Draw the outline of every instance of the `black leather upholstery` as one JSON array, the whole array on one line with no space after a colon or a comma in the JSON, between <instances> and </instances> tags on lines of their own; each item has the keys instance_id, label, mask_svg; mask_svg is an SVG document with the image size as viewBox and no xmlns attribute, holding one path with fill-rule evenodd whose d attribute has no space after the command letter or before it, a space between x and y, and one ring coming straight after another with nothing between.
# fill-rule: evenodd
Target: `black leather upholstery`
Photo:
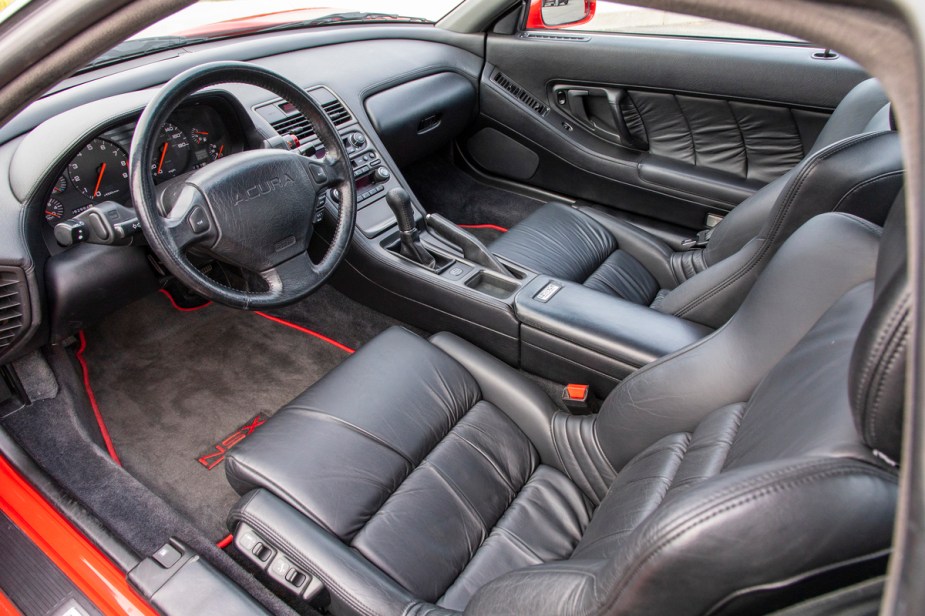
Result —
<instances>
[{"instance_id":1,"label":"black leather upholstery","mask_svg":"<svg viewBox=\"0 0 925 616\"><path fill-rule=\"evenodd\" d=\"M815 218L788 239L731 321L715 333L633 374L610 395L597 416L574 416L557 410L550 399L515 370L451 334L436 334L428 342L400 328L384 332L290 404L228 454L227 476L244 497L228 519L232 530L243 521L330 589L334 613L475 614L704 613L730 600L784 598L795 582L824 571L840 572L882 555L889 548L897 489L895 468L872 450L895 456L899 448L903 371L896 368L910 333L901 323L904 303L903 251L885 248L877 265L878 246L899 243L905 225L892 220L881 241L881 228L849 215L834 213ZM833 241L850 242L851 251L831 251Z\"/></svg>"},{"instance_id":2,"label":"black leather upholstery","mask_svg":"<svg viewBox=\"0 0 925 616\"><path fill-rule=\"evenodd\" d=\"M889 205L902 185L902 161L898 135L890 129L886 97L875 80L868 80L853 89L839 106L808 153L796 166L777 169L782 174L737 206L713 231L707 246L678 252L647 232L595 209L548 203L491 244L492 251L528 269L568 281L581 283L602 292L716 328L731 317L772 255L792 232L813 216L828 211L848 212L882 225Z\"/></svg>"},{"instance_id":3,"label":"black leather upholstery","mask_svg":"<svg viewBox=\"0 0 925 616\"><path fill-rule=\"evenodd\" d=\"M491 244L490 251L531 270L565 280L579 282L592 288L638 304L648 304L654 299L660 288L659 282L638 259L618 247L617 241L605 226L590 216L578 214L571 207L558 203L548 203Z\"/></svg>"},{"instance_id":4,"label":"black leather upholstery","mask_svg":"<svg viewBox=\"0 0 925 616\"><path fill-rule=\"evenodd\" d=\"M901 437L898 418L902 413L904 391L902 385L905 377L907 344L910 335L912 298L906 282L906 250L905 235L900 231L905 225L905 211L900 207L894 207L885 227L885 234L896 239L882 248L877 268L874 305L869 314L853 354L850 385L857 426L868 445L893 460L899 460Z\"/></svg>"},{"instance_id":5,"label":"black leather upholstery","mask_svg":"<svg viewBox=\"0 0 925 616\"><path fill-rule=\"evenodd\" d=\"M805 154L801 128L794 113L788 108L665 93L628 90L623 109L628 118L638 117L638 121L628 123L638 143L648 143L648 153L693 166L723 171L738 178L766 182L778 177L801 160Z\"/></svg>"}]
</instances>

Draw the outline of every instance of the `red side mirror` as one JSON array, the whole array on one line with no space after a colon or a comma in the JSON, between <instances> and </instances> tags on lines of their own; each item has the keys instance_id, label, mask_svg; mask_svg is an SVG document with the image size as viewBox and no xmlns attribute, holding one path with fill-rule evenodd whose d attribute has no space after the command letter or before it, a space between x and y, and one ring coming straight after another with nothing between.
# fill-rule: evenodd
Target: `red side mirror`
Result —
<instances>
[{"instance_id":1,"label":"red side mirror","mask_svg":"<svg viewBox=\"0 0 925 616\"><path fill-rule=\"evenodd\" d=\"M551 29L564 28L583 24L589 22L595 15L597 0L531 0L526 24L526 28Z\"/></svg>"}]
</instances>

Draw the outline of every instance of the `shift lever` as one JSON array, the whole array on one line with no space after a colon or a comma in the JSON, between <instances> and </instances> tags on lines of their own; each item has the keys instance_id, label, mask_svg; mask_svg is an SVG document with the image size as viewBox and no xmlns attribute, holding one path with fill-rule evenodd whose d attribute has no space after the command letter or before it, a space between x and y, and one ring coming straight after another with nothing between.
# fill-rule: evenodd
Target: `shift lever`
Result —
<instances>
[{"instance_id":1,"label":"shift lever","mask_svg":"<svg viewBox=\"0 0 925 616\"><path fill-rule=\"evenodd\" d=\"M434 257L424 248L419 239L418 231L415 225L414 214L409 194L401 187L391 189L386 195L386 202L393 212L397 220L400 233L400 253L407 258L428 268L434 269L436 262Z\"/></svg>"}]
</instances>

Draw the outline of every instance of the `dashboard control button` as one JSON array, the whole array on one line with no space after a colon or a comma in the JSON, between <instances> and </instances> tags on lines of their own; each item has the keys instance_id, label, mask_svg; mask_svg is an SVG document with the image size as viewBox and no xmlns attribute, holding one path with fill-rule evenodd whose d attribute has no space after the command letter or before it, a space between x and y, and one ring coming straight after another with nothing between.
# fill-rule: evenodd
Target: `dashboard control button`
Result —
<instances>
[{"instance_id":1,"label":"dashboard control button","mask_svg":"<svg viewBox=\"0 0 925 616\"><path fill-rule=\"evenodd\" d=\"M88 235L86 223L80 220L72 219L57 224L54 229L54 235L57 242L63 246L68 246L85 241Z\"/></svg>"},{"instance_id":2,"label":"dashboard control button","mask_svg":"<svg viewBox=\"0 0 925 616\"><path fill-rule=\"evenodd\" d=\"M391 173L387 168L383 167L378 167L374 170L372 180L377 183L382 182L388 181L391 177Z\"/></svg>"},{"instance_id":3,"label":"dashboard control button","mask_svg":"<svg viewBox=\"0 0 925 616\"><path fill-rule=\"evenodd\" d=\"M210 225L206 212L202 206L195 206L188 216L188 221L191 228L194 233L203 233L209 229Z\"/></svg>"},{"instance_id":4,"label":"dashboard control button","mask_svg":"<svg viewBox=\"0 0 925 616\"><path fill-rule=\"evenodd\" d=\"M320 185L325 185L328 181L328 177L325 169L320 165L315 164L311 164L309 167L311 171L312 176L315 182Z\"/></svg>"}]
</instances>

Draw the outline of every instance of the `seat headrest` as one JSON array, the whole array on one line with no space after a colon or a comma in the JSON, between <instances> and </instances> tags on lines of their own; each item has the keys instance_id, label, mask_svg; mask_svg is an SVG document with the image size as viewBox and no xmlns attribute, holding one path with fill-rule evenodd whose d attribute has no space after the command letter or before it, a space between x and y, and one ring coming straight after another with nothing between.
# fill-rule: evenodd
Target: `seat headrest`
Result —
<instances>
[{"instance_id":1,"label":"seat headrest","mask_svg":"<svg viewBox=\"0 0 925 616\"><path fill-rule=\"evenodd\" d=\"M849 381L853 414L861 437L868 446L898 463L900 457L902 434L902 419L904 404L906 360L910 335L912 298L907 279L906 230L903 196L901 191L886 221L880 245L875 282L874 301L854 347Z\"/></svg>"},{"instance_id":2,"label":"seat headrest","mask_svg":"<svg viewBox=\"0 0 925 616\"><path fill-rule=\"evenodd\" d=\"M809 153L813 153L842 139L874 130L889 130L889 99L877 80L872 78L861 82L845 95L826 123ZM874 124L873 120L883 111L882 119Z\"/></svg>"}]
</instances>

